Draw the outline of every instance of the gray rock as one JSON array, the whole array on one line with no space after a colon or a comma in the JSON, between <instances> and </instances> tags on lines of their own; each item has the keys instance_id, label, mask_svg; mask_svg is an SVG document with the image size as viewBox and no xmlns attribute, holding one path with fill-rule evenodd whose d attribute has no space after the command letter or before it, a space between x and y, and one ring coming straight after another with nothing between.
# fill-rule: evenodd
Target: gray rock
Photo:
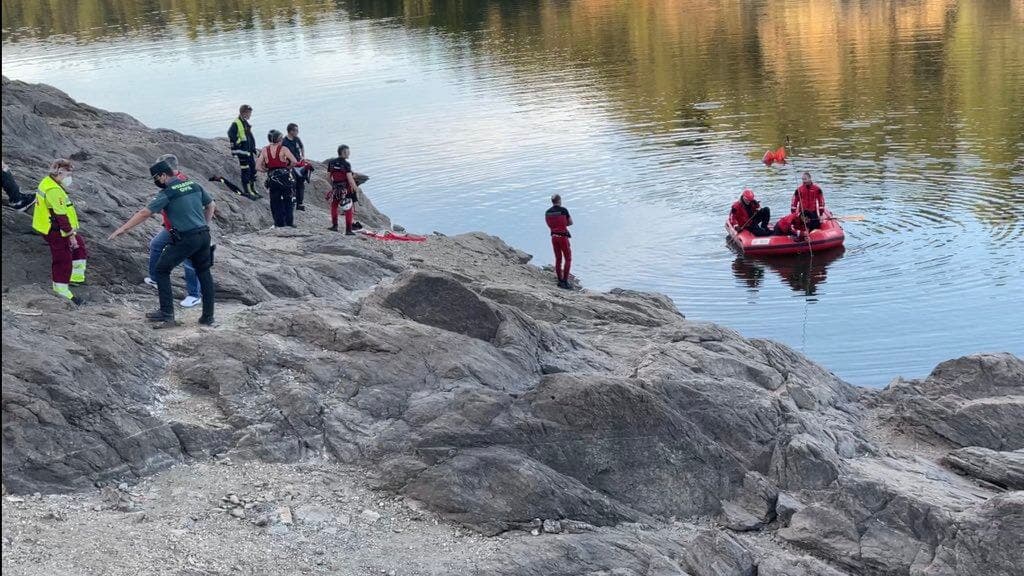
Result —
<instances>
[{"instance_id":1,"label":"gray rock","mask_svg":"<svg viewBox=\"0 0 1024 576\"><path fill-rule=\"evenodd\" d=\"M296 520L303 524L318 525L330 522L335 518L334 513L329 509L325 507L316 505L307 505L296 507L293 514Z\"/></svg>"},{"instance_id":2,"label":"gray rock","mask_svg":"<svg viewBox=\"0 0 1024 576\"><path fill-rule=\"evenodd\" d=\"M762 527L764 523L761 519L739 505L733 502L726 502L722 504L722 509L719 519L722 525L732 530L739 531L747 531L756 530Z\"/></svg>"},{"instance_id":3,"label":"gray rock","mask_svg":"<svg viewBox=\"0 0 1024 576\"><path fill-rule=\"evenodd\" d=\"M879 403L885 405L887 417L893 424L915 429L923 437L937 437L958 447L976 446L999 451L1010 451L1024 449L1024 360L1010 354L979 354L941 363L926 379L906 381L898 380L885 389L879 398Z\"/></svg>"},{"instance_id":4,"label":"gray rock","mask_svg":"<svg viewBox=\"0 0 1024 576\"><path fill-rule=\"evenodd\" d=\"M493 308L477 295L453 279L441 275L416 272L401 278L388 290L383 299L384 305L400 311L407 317L420 323L487 341L495 337L500 321Z\"/></svg>"},{"instance_id":5,"label":"gray rock","mask_svg":"<svg viewBox=\"0 0 1024 576\"><path fill-rule=\"evenodd\" d=\"M1024 492L1013 492L993 497L989 501L966 514L954 539L944 545L952 550L955 560L955 576L981 575L992 575L1007 576L1019 574L1024 562L1024 548L1021 544L1021 536L1024 532Z\"/></svg>"},{"instance_id":6,"label":"gray rock","mask_svg":"<svg viewBox=\"0 0 1024 576\"><path fill-rule=\"evenodd\" d=\"M811 435L803 433L795 436L784 445L776 448L776 452L773 456L771 466L774 477L778 479L780 485L788 489L822 489L832 484L839 477L839 457L833 450Z\"/></svg>"},{"instance_id":7,"label":"gray rock","mask_svg":"<svg viewBox=\"0 0 1024 576\"><path fill-rule=\"evenodd\" d=\"M777 519L783 527L788 526L793 515L803 509L804 505L793 496L784 492L780 492L777 497L775 511Z\"/></svg>"},{"instance_id":8,"label":"gray rock","mask_svg":"<svg viewBox=\"0 0 1024 576\"><path fill-rule=\"evenodd\" d=\"M826 506L815 504L803 509L793 515L788 527L778 531L781 537L790 542L837 559L846 559L849 564L860 556L859 534L853 521Z\"/></svg>"},{"instance_id":9,"label":"gray rock","mask_svg":"<svg viewBox=\"0 0 1024 576\"><path fill-rule=\"evenodd\" d=\"M641 518L640 514L583 485L577 480L559 473L515 451L506 449L466 450L453 458L423 472L404 489L403 493L430 505L445 516L490 535L514 528L515 519L534 518L544 516L577 519L596 525L611 525Z\"/></svg>"},{"instance_id":10,"label":"gray rock","mask_svg":"<svg viewBox=\"0 0 1024 576\"><path fill-rule=\"evenodd\" d=\"M360 514L360 518L364 521L368 523L374 523L380 519L381 515L374 511L368 509L364 509Z\"/></svg>"},{"instance_id":11,"label":"gray rock","mask_svg":"<svg viewBox=\"0 0 1024 576\"><path fill-rule=\"evenodd\" d=\"M747 472L744 477L742 486L735 500L723 503L721 516L722 524L731 529L739 531L746 531L759 529L774 519L778 492L765 477L756 472Z\"/></svg>"},{"instance_id":12,"label":"gray rock","mask_svg":"<svg viewBox=\"0 0 1024 576\"><path fill-rule=\"evenodd\" d=\"M557 520L543 520L543 532L551 534L558 534L563 531L561 523Z\"/></svg>"},{"instance_id":13,"label":"gray rock","mask_svg":"<svg viewBox=\"0 0 1024 576\"><path fill-rule=\"evenodd\" d=\"M991 483L1018 487L1023 361L1011 355L979 355L943 363L924 381L898 382L882 393L853 388L793 350L775 342L746 339L728 328L686 320L666 297L624 290L568 293L551 288L551 276L526 263L529 256L483 233L432 237L420 245L395 246L306 230L270 230L267 205L237 198L210 185L218 203L216 276L222 326L212 332L187 326L171 334L153 332L139 317L156 299L144 285L145 243L160 226L155 220L113 243L104 236L146 201L147 166L161 153L174 152L190 175L238 174L224 143L148 128L130 118L77 103L55 89L3 80L4 156L29 190L55 154L78 157L74 197L92 253L89 285L79 289L92 304L77 309L48 295L48 257L23 214L3 211L3 483L13 493L60 492L134 480L177 464L214 457L241 467L251 461L316 463L326 458L367 469L380 490L412 496L439 515L488 534L530 526L538 518L558 519L562 532L513 542L484 573L529 574L773 574L791 565L794 574L946 575L1000 576L1019 566L1020 494L1004 494ZM229 504L276 535L289 531L275 502ZM292 492L281 497L301 524L326 524L325 512ZM716 516L737 531L779 526L783 547L768 537L688 524ZM365 197L359 219L374 229L390 225ZM139 505L116 490L109 507ZM974 478L963 478L936 462L951 450L944 462ZM358 521L377 522L381 514L370 509ZM325 208L311 194L308 215Z\"/></svg>"},{"instance_id":14,"label":"gray rock","mask_svg":"<svg viewBox=\"0 0 1024 576\"><path fill-rule=\"evenodd\" d=\"M1024 490L1024 450L1018 450L1011 452L1000 452L978 447L968 447L952 451L943 458L944 463L958 471L1001 487L1016 490Z\"/></svg>"}]
</instances>

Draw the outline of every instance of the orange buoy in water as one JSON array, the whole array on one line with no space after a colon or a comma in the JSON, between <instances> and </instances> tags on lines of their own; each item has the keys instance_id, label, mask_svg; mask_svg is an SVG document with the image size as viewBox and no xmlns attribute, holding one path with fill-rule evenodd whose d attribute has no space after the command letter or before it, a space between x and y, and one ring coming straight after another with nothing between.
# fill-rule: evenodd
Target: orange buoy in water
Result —
<instances>
[{"instance_id":1,"label":"orange buoy in water","mask_svg":"<svg viewBox=\"0 0 1024 576\"><path fill-rule=\"evenodd\" d=\"M775 163L784 164L786 163L786 154L785 147L780 147L774 151L769 150L763 155L762 161L766 166L770 166Z\"/></svg>"},{"instance_id":2,"label":"orange buoy in water","mask_svg":"<svg viewBox=\"0 0 1024 576\"><path fill-rule=\"evenodd\" d=\"M786 151L784 146L777 149L774 154L776 163L785 164L786 162Z\"/></svg>"}]
</instances>

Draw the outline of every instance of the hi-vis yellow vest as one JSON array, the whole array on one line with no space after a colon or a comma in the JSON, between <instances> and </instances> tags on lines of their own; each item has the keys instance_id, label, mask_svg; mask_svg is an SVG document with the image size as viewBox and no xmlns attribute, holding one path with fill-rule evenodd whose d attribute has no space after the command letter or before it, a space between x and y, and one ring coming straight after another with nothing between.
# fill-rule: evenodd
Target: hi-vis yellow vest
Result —
<instances>
[{"instance_id":1,"label":"hi-vis yellow vest","mask_svg":"<svg viewBox=\"0 0 1024 576\"><path fill-rule=\"evenodd\" d=\"M33 215L33 228L38 232L45 235L49 233L53 225L53 215L66 215L72 229L77 229L79 225L76 210L69 200L66 192L52 177L47 176L39 183ZM67 236L62 230L62 235Z\"/></svg>"},{"instance_id":2,"label":"hi-vis yellow vest","mask_svg":"<svg viewBox=\"0 0 1024 576\"><path fill-rule=\"evenodd\" d=\"M247 141L247 137L244 123L240 117L235 119L234 123L236 127L236 141L231 143L237 146Z\"/></svg>"}]
</instances>

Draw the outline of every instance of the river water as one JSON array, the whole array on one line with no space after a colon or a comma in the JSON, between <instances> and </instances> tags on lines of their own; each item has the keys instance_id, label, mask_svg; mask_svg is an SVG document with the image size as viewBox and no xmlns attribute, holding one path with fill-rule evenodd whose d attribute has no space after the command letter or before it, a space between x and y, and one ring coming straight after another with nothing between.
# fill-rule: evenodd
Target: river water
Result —
<instances>
[{"instance_id":1,"label":"river water","mask_svg":"<svg viewBox=\"0 0 1024 576\"><path fill-rule=\"evenodd\" d=\"M203 136L223 136L240 103L251 103L256 134L296 121L311 157L326 158L340 142L352 145L354 167L373 176L366 190L381 209L414 232L487 230L536 255L536 264L553 260L542 215L551 193L560 193L574 217L574 271L589 288L626 287L667 293L688 317L721 322L751 336L782 340L854 383L879 387L895 376L919 377L943 359L981 351L1024 351L1024 0L700 0L488 1L82 0L63 3L3 0L3 73L10 78L49 83L92 105L130 113L148 124ZM722 225L729 205L748 186L777 213L784 210L803 170L813 172L835 214L864 214L865 221L848 223L845 251L800 259L754 260L738 257L727 245ZM758 161L764 152L790 139L790 165L767 168Z\"/></svg>"}]
</instances>

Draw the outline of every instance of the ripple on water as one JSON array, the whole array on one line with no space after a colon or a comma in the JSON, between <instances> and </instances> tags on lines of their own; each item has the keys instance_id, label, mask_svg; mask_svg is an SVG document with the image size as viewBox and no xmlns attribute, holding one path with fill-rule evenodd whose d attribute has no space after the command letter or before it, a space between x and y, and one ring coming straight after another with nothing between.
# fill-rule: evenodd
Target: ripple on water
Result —
<instances>
[{"instance_id":1,"label":"ripple on water","mask_svg":"<svg viewBox=\"0 0 1024 576\"><path fill-rule=\"evenodd\" d=\"M759 2L726 9L696 0L632 3L556 3L481 10L469 3L435 6L429 13L408 18L402 2L379 8L380 18L354 18L330 5L295 8L270 0L256 12L224 10L198 17L185 7L99 30L35 40L5 5L4 75L54 84L90 104L131 113L148 124L219 137L241 100L254 104L257 133L296 120L312 157L325 158L342 142L353 145L353 165L374 177L365 188L379 208L410 229L456 232L483 228L533 252L539 265L552 261L542 215L551 194L561 193L574 216L574 268L589 288L621 286L665 292L692 318L720 321L751 336L779 338L856 383L881 385L897 374L921 376L942 359L985 349L1024 353L1024 335L990 327L1024 324L1019 295L1024 292L1024 117L1018 95L1024 83L1024 29L1003 3L961 2L950 12L947 0L922 0L892 12L885 2L852 3L837 11L830 0L780 0L767 12ZM723 242L723 219L742 189L751 187L776 217L785 212L803 170L811 170L836 214L864 214L865 222L847 222L845 252L766 262L737 257ZM790 165L763 167L760 155L783 144L790 137ZM168 107L163 83L168 73L190 88ZM266 78L299 90L266 91Z\"/></svg>"}]
</instances>

